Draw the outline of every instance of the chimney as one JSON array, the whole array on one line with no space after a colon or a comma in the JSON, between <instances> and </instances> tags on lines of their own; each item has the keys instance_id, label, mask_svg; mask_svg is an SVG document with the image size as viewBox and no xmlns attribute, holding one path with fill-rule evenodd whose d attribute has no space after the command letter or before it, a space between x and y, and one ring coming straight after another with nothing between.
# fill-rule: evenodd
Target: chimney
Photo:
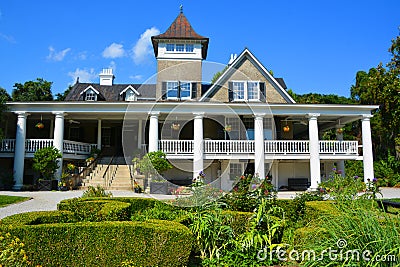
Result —
<instances>
[{"instance_id":1,"label":"chimney","mask_svg":"<svg viewBox=\"0 0 400 267\"><path fill-rule=\"evenodd\" d=\"M236 61L237 55L238 54L231 54L230 57L230 61L229 59L228 65L231 65L232 64L235 59Z\"/></svg>"},{"instance_id":2,"label":"chimney","mask_svg":"<svg viewBox=\"0 0 400 267\"><path fill-rule=\"evenodd\" d=\"M100 85L111 86L113 85L113 81L115 77L114 77L112 69L103 69L101 73L99 74L100 80Z\"/></svg>"}]
</instances>

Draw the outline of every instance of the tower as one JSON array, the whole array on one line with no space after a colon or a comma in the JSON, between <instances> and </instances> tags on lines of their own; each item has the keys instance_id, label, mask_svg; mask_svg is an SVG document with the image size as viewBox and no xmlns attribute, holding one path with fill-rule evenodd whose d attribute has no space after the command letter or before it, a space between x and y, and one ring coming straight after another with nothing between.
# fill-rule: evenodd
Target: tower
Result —
<instances>
[{"instance_id":1,"label":"tower","mask_svg":"<svg viewBox=\"0 0 400 267\"><path fill-rule=\"evenodd\" d=\"M201 96L202 64L202 60L206 59L209 39L198 34L194 30L184 14L181 7L181 12L165 32L151 38L155 56L157 59L157 80L156 95L157 99L170 100L183 100L196 99Z\"/></svg>"}]
</instances>

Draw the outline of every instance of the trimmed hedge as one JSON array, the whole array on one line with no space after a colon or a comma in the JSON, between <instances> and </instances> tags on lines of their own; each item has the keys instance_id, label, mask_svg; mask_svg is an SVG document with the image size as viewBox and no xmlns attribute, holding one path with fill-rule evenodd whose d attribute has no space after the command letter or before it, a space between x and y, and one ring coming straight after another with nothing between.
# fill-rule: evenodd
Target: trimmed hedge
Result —
<instances>
[{"instance_id":1,"label":"trimmed hedge","mask_svg":"<svg viewBox=\"0 0 400 267\"><path fill-rule=\"evenodd\" d=\"M1 220L1 224L6 225L20 226L25 225L36 225L40 224L61 223L75 222L77 221L72 212L68 211L38 211L34 212L30 212L17 214L9 216Z\"/></svg>"},{"instance_id":2,"label":"trimmed hedge","mask_svg":"<svg viewBox=\"0 0 400 267\"><path fill-rule=\"evenodd\" d=\"M69 211L73 213L75 218L79 221L126 221L130 219L131 209L131 203L122 202L117 199L114 200L105 198L101 199L81 198L70 199L61 201L57 206L58 210Z\"/></svg>"},{"instance_id":3,"label":"trimmed hedge","mask_svg":"<svg viewBox=\"0 0 400 267\"><path fill-rule=\"evenodd\" d=\"M187 264L192 247L193 239L192 234L187 227L175 222L153 220L145 222L87 222L32 225L2 226L3 230L19 237L25 245L28 257L34 264L40 264L44 266L121 266L122 262L128 261L135 266L183 266Z\"/></svg>"}]
</instances>

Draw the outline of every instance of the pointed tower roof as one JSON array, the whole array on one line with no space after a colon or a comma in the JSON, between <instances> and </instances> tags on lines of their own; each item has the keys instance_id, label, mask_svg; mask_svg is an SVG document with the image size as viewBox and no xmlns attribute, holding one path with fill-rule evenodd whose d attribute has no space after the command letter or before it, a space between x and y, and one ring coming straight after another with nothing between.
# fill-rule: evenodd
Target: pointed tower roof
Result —
<instances>
[{"instance_id":1,"label":"pointed tower roof","mask_svg":"<svg viewBox=\"0 0 400 267\"><path fill-rule=\"evenodd\" d=\"M200 35L196 33L181 9L180 13L170 26L164 33L151 37L152 42L156 58L158 53L158 44L160 40L174 39L179 40L199 40L202 44L202 56L205 60L207 53L209 38Z\"/></svg>"}]
</instances>

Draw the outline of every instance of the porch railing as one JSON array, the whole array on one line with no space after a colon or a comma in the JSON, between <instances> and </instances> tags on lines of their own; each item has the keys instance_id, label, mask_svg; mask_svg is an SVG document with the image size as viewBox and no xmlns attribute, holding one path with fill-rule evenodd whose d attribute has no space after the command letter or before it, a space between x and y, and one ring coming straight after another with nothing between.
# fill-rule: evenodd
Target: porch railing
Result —
<instances>
[{"instance_id":1,"label":"porch railing","mask_svg":"<svg viewBox=\"0 0 400 267\"><path fill-rule=\"evenodd\" d=\"M319 148L320 154L358 154L358 141L319 141Z\"/></svg>"},{"instance_id":2,"label":"porch railing","mask_svg":"<svg viewBox=\"0 0 400 267\"><path fill-rule=\"evenodd\" d=\"M309 152L309 141L295 140L265 140L264 143L264 153L269 154L308 154Z\"/></svg>"},{"instance_id":3,"label":"porch railing","mask_svg":"<svg viewBox=\"0 0 400 267\"><path fill-rule=\"evenodd\" d=\"M193 140L160 140L159 142L160 148L164 153L169 154L192 154L193 152Z\"/></svg>"},{"instance_id":4,"label":"porch railing","mask_svg":"<svg viewBox=\"0 0 400 267\"><path fill-rule=\"evenodd\" d=\"M66 140L64 140L63 147L63 153L82 155L89 155L92 148L97 145L85 143ZM33 153L42 148L53 146L53 139L26 139L25 144L25 153ZM11 153L15 152L15 139L3 139L0 143L0 152L7 153Z\"/></svg>"},{"instance_id":5,"label":"porch railing","mask_svg":"<svg viewBox=\"0 0 400 267\"><path fill-rule=\"evenodd\" d=\"M254 141L250 140L204 140L204 153L213 153L217 154L222 153L222 154L241 153L254 153L255 150L254 145Z\"/></svg>"}]
</instances>

